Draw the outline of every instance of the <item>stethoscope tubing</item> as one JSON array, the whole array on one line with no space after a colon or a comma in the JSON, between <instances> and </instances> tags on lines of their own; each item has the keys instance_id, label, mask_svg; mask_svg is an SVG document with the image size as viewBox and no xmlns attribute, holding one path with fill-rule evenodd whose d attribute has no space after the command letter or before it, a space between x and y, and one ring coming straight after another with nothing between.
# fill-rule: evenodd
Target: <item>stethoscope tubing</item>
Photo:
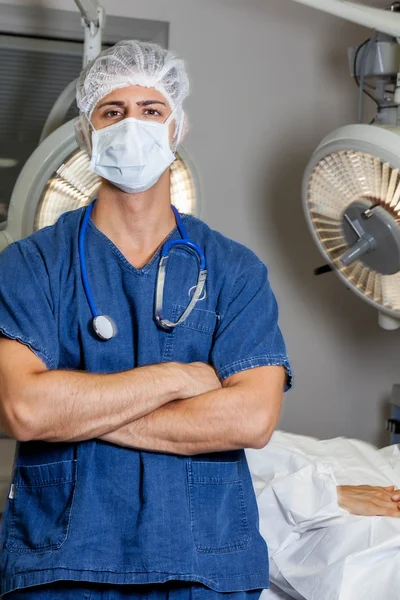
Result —
<instances>
[{"instance_id":1,"label":"stethoscope tubing","mask_svg":"<svg viewBox=\"0 0 400 600\"><path fill-rule=\"evenodd\" d=\"M90 308L93 318L96 318L99 314L95 305L90 286L88 278L87 271L85 252L85 241L86 235L87 225L90 219L92 211L94 206L94 201L86 208L80 230L79 237L79 256L81 273L83 285L86 297L89 304Z\"/></svg>"}]
</instances>

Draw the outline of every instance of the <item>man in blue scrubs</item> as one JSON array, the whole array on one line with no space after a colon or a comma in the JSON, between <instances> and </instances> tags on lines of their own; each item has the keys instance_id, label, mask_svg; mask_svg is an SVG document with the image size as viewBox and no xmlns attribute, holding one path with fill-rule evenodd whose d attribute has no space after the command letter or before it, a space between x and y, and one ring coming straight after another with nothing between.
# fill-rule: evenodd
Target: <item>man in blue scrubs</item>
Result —
<instances>
[{"instance_id":1,"label":"man in blue scrubs","mask_svg":"<svg viewBox=\"0 0 400 600\"><path fill-rule=\"evenodd\" d=\"M105 51L84 69L76 91L81 115L77 130L92 156L91 168L103 178L83 240L86 270L92 298L100 314L112 317L115 335L111 339L96 325L82 280L82 249L79 245L84 209L64 214L56 224L8 247L0 256L0 427L19 444L1 532L1 590L6 600L127 599L149 598L210 599L227 592L234 600L257 599L268 583L268 553L258 529L258 509L243 449L265 447L277 423L284 387L290 384L290 370L278 321L277 303L269 285L266 268L250 250L216 232L194 217L180 216L188 238L204 253L208 275L204 290L185 322L164 330L155 319L155 294L161 246L166 242L182 238L170 202L170 165L186 127L182 103L189 90L183 62L156 45L124 41ZM175 324L187 307L198 279L198 262L193 254L180 245L171 251L166 271L162 316Z\"/></svg>"}]
</instances>

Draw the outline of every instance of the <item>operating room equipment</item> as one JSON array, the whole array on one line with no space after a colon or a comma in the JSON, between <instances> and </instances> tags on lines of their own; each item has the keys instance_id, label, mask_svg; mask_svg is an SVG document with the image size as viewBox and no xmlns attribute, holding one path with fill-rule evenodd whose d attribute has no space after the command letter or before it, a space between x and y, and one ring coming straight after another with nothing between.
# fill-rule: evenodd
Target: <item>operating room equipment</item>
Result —
<instances>
[{"instance_id":1,"label":"operating room equipment","mask_svg":"<svg viewBox=\"0 0 400 600\"><path fill-rule=\"evenodd\" d=\"M327 264L314 272L319 275L333 270L350 290L378 310L380 326L390 331L400 328L400 44L400 2L394 2L385 10L368 7L356 3L337 0L294 0L300 3L375 29L371 37L356 49L349 52L351 71L359 88L358 124L341 127L326 136L312 155L304 175L303 184L303 206L310 231ZM393 443L400 443L400 427L398 403L393 401L387 426ZM377 104L377 114L369 125L363 124L363 94L368 95Z\"/></svg>"},{"instance_id":2,"label":"operating room equipment","mask_svg":"<svg viewBox=\"0 0 400 600\"><path fill-rule=\"evenodd\" d=\"M84 39L83 66L95 58L100 52L102 48L102 31L105 25L105 12L102 6L95 0L74 0L82 15L81 22L84 29ZM62 92L56 101L50 112L44 125L40 140L40 143L51 133L61 126L68 110L75 99L76 89L76 80L73 80Z\"/></svg>"},{"instance_id":3,"label":"operating room equipment","mask_svg":"<svg viewBox=\"0 0 400 600\"><path fill-rule=\"evenodd\" d=\"M155 300L155 322L162 329L170 331L185 321L193 310L203 291L207 276L206 263L202 250L195 244L189 240L181 218L177 209L172 206L181 239L168 241L162 247L157 277ZM163 300L166 269L170 251L177 247L183 247L197 258L199 271L197 283L187 307L177 321L173 322L163 318ZM117 332L117 326L109 315L100 315L96 307L88 278L85 255L85 236L88 222L94 206L94 201L86 208L79 235L79 254L82 277L85 294L93 316L93 327L96 334L100 339L105 341L113 338Z\"/></svg>"},{"instance_id":4,"label":"operating room equipment","mask_svg":"<svg viewBox=\"0 0 400 600\"><path fill-rule=\"evenodd\" d=\"M394 11L391 13L384 10L367 6L357 2L352 2L345 0L292 0L294 1L344 19L365 27L374 29L391 36L398 38L400 37L400 15ZM396 10L400 2L393 2L391 6Z\"/></svg>"},{"instance_id":5,"label":"operating room equipment","mask_svg":"<svg viewBox=\"0 0 400 600\"><path fill-rule=\"evenodd\" d=\"M374 80L376 89L383 91L379 99L373 96L378 106L378 111L373 123L369 125L360 124L342 127L326 136L312 156L306 169L303 185L303 203L308 225L315 241L331 269L335 271L349 288L379 311L379 322L385 329L397 329L400 325L400 99L399 93L400 72L400 53L397 41L400 37L400 16L397 12L398 3L393 4L390 11L379 10L353 3L334 0L315 2L307 0L303 3L364 25L377 27L382 32L396 37L389 38L376 33L351 56L352 72L360 88L360 99L366 90L364 84L366 79ZM359 103L359 121L362 116L362 103Z\"/></svg>"}]
</instances>

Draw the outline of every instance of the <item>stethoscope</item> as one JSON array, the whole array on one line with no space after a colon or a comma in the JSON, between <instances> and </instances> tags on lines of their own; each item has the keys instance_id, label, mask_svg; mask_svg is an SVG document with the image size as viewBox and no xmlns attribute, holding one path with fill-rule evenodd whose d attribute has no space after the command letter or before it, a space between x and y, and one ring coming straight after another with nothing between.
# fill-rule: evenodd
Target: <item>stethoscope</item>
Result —
<instances>
[{"instance_id":1,"label":"stethoscope","mask_svg":"<svg viewBox=\"0 0 400 600\"><path fill-rule=\"evenodd\" d=\"M186 320L193 310L203 291L207 276L206 263L204 254L198 246L189 240L181 218L176 208L171 205L174 214L181 239L168 241L163 245L158 269L156 287L154 317L157 326L166 331L171 331ZM163 318L162 314L166 268L170 250L177 246L185 247L198 259L198 280L188 306L177 321L173 322ZM106 341L112 339L117 333L116 326L112 318L106 315L100 315L95 304L88 279L85 256L85 239L87 227L94 205L95 201L86 208L79 233L79 256L83 287L93 318L92 322L94 330L99 339Z\"/></svg>"}]
</instances>

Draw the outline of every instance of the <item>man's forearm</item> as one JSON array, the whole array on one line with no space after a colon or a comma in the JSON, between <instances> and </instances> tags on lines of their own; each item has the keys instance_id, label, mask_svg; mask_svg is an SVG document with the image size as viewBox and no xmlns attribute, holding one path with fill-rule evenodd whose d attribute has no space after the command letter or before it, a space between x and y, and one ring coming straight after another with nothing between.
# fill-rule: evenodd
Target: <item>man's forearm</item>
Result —
<instances>
[{"instance_id":1,"label":"man's forearm","mask_svg":"<svg viewBox=\"0 0 400 600\"><path fill-rule=\"evenodd\" d=\"M150 451L184 455L191 455L253 447L258 449L266 444L275 427L280 412L272 405L269 417L266 410L266 400L259 394L253 394L250 402L249 393L244 393L243 389L238 386L214 391L189 399L177 401L166 404L152 413L101 437L102 440L121 446Z\"/></svg>"},{"instance_id":2,"label":"man's forearm","mask_svg":"<svg viewBox=\"0 0 400 600\"><path fill-rule=\"evenodd\" d=\"M51 442L70 441L80 441L97 437L133 421L153 411L165 403L175 399L181 392L179 379L174 363L144 367L111 375L99 375L80 372L50 371L30 376L29 382L24 381L19 390L13 391L18 396L19 407L23 420L27 439L39 439Z\"/></svg>"},{"instance_id":3,"label":"man's forearm","mask_svg":"<svg viewBox=\"0 0 400 600\"><path fill-rule=\"evenodd\" d=\"M203 363L184 364L173 362L141 367L114 374L92 374L83 372L58 370L48 371L41 360L28 348L17 341L0 338L0 428L11 437L20 441L41 440L52 442L82 441L99 437L152 412L165 403L198 395L222 387L213 368Z\"/></svg>"}]
</instances>

